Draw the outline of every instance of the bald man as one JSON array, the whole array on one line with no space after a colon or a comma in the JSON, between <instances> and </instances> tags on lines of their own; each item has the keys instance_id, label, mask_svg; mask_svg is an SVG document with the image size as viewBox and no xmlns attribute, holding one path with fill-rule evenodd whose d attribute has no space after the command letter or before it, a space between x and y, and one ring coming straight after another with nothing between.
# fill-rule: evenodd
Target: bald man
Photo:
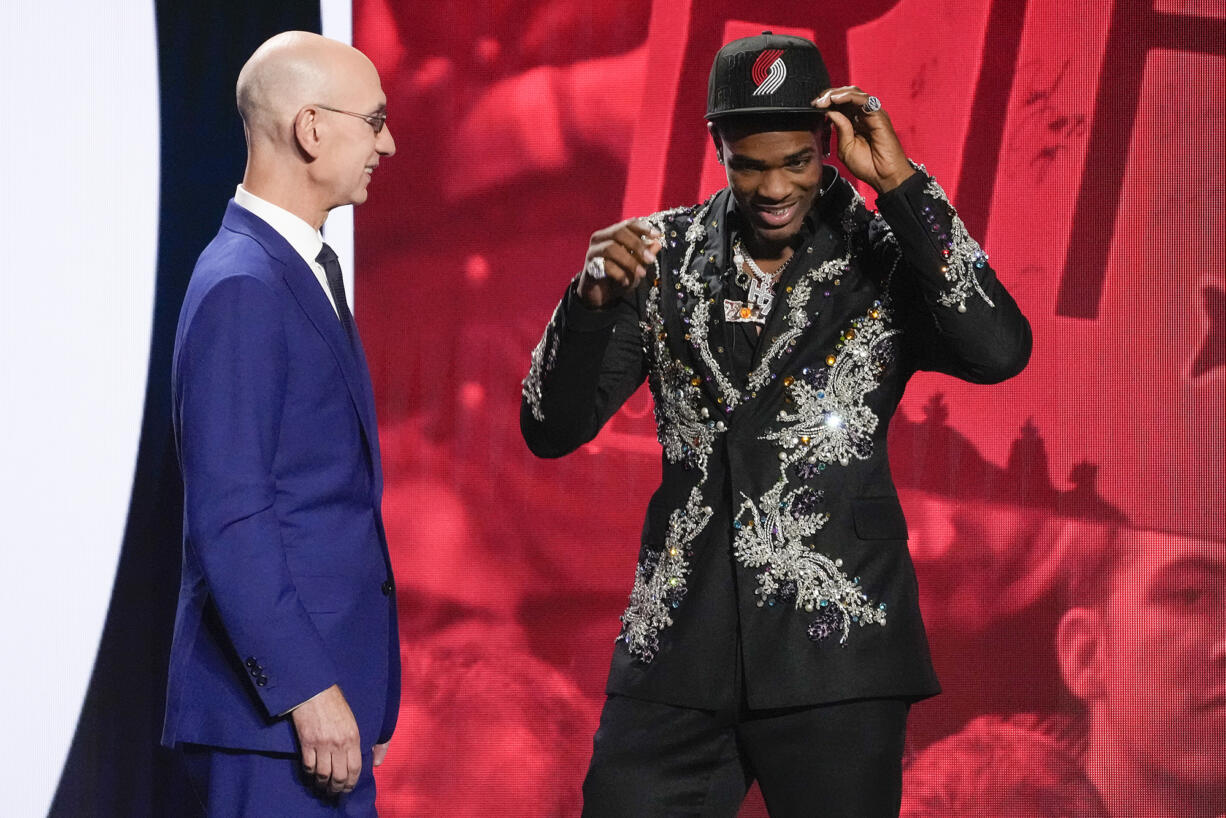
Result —
<instances>
[{"instance_id":1,"label":"bald man","mask_svg":"<svg viewBox=\"0 0 1226 818\"><path fill-rule=\"evenodd\" d=\"M394 149L378 74L368 58L347 45L305 32L287 32L271 38L254 53L240 73L236 92L248 146L247 172L227 207L219 233L198 259L181 312L173 361L174 423L185 492L182 579L171 658L163 744L183 747L191 778L210 816L375 815L372 766L379 764L396 720L400 673L395 597L381 512L382 478L373 395L362 345L346 300L339 263L319 232L331 208L365 202L373 171Z\"/></svg>"}]
</instances>

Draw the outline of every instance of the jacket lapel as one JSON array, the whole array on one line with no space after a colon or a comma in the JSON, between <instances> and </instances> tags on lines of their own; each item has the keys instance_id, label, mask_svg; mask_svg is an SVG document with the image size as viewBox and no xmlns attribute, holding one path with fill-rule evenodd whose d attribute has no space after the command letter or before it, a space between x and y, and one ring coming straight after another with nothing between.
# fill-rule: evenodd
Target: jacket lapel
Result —
<instances>
[{"instance_id":1,"label":"jacket lapel","mask_svg":"<svg viewBox=\"0 0 1226 818\"><path fill-rule=\"evenodd\" d=\"M696 239L687 270L680 268L690 242L682 235L671 237L670 248L676 253L677 263L661 279L661 313L670 339L677 339L673 351L682 360L692 361L694 370L702 377L702 388L722 405L736 407L740 392L729 380L731 357L727 341L723 309L724 282L722 274L726 261L725 218L729 194L726 188L714 196L701 221L701 237ZM688 282L698 282L700 294L696 294Z\"/></svg>"},{"instance_id":2,"label":"jacket lapel","mask_svg":"<svg viewBox=\"0 0 1226 818\"><path fill-rule=\"evenodd\" d=\"M372 382L364 350L358 330L355 317L354 335L355 351L355 360L358 370L358 381L363 394L368 413L364 420L368 445L372 453L375 497L380 499L383 488L383 477L381 469L381 454L377 431L377 420Z\"/></svg>"},{"instance_id":3,"label":"jacket lapel","mask_svg":"<svg viewBox=\"0 0 1226 818\"><path fill-rule=\"evenodd\" d=\"M809 321L806 327L811 327L818 319L823 307L824 293L829 287L830 283L812 281L813 272L823 262L834 255L841 254L841 235L836 235L826 224L821 223L805 246L799 249L793 263L788 265L777 285L774 307L768 316L753 357L751 369L759 365L764 354L776 346L776 341L789 327L789 314L794 308L791 303L797 287L808 285L809 297L801 308ZM787 359L791 356L794 346L789 345L781 350L778 356L770 362L771 369L777 372L785 367Z\"/></svg>"},{"instance_id":4,"label":"jacket lapel","mask_svg":"<svg viewBox=\"0 0 1226 818\"><path fill-rule=\"evenodd\" d=\"M356 346L351 344L332 306L311 269L286 240L263 220L231 201L228 206L223 223L228 228L250 236L283 265L283 278L300 307L328 345L343 376L363 429L373 463L378 463L377 429L369 377L363 357L359 340Z\"/></svg>"}]
</instances>

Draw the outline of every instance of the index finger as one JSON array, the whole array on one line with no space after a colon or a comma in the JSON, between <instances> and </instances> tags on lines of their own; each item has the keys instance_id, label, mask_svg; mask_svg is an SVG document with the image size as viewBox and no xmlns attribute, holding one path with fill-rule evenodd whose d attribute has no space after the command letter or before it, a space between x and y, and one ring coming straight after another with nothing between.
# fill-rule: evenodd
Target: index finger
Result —
<instances>
[{"instance_id":1,"label":"index finger","mask_svg":"<svg viewBox=\"0 0 1226 818\"><path fill-rule=\"evenodd\" d=\"M640 236L644 241L648 243L662 237L662 232L644 218L626 220L626 226Z\"/></svg>"},{"instance_id":2,"label":"index finger","mask_svg":"<svg viewBox=\"0 0 1226 818\"><path fill-rule=\"evenodd\" d=\"M885 112L881 105L880 101L867 92L854 86L850 86L840 89L833 89L814 100L812 104L827 115L839 113L851 120L866 120L875 116L885 117ZM872 100L876 100L875 106L867 110L863 107Z\"/></svg>"},{"instance_id":3,"label":"index finger","mask_svg":"<svg viewBox=\"0 0 1226 818\"><path fill-rule=\"evenodd\" d=\"M852 86L832 87L824 91L810 103L813 107L825 109L839 104L847 104L849 101L847 96L859 94L866 99L868 95L861 89L857 86ZM841 97L838 101L834 101L834 97Z\"/></svg>"},{"instance_id":4,"label":"index finger","mask_svg":"<svg viewBox=\"0 0 1226 818\"><path fill-rule=\"evenodd\" d=\"M316 750L313 746L303 745L301 753L302 762L304 771L310 774L314 774L316 763Z\"/></svg>"}]
</instances>

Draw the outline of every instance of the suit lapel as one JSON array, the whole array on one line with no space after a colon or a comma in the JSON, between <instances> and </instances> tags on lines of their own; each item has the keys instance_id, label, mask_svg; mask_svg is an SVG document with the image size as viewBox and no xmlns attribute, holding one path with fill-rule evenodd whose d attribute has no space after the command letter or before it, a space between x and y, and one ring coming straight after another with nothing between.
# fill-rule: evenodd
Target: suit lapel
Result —
<instances>
[{"instance_id":1,"label":"suit lapel","mask_svg":"<svg viewBox=\"0 0 1226 818\"><path fill-rule=\"evenodd\" d=\"M815 271L823 262L842 251L840 235L836 235L825 223L819 223L813 235L805 246L801 247L777 284L774 307L768 316L752 359L751 370L760 365L763 355L776 346L776 339L789 328L788 313L795 308L792 304L796 288L809 279L810 294L805 304L798 307L803 310L808 320L806 327L812 326L818 318L825 300L822 296L827 283L811 281ZM777 372L784 368L795 346L790 344L779 351L778 357L770 363L771 369Z\"/></svg>"},{"instance_id":2,"label":"suit lapel","mask_svg":"<svg viewBox=\"0 0 1226 818\"><path fill-rule=\"evenodd\" d=\"M721 405L735 407L740 399L739 391L729 379L731 361L723 312L723 271L726 260L725 219L729 193L726 188L714 196L696 226L700 235L694 242L687 269L680 268L689 243L686 236L669 237L675 244L670 243L682 257L677 267L661 278L661 316L668 330L669 338L683 342L674 344L673 352L684 360L692 360L696 371L702 376L703 388Z\"/></svg>"},{"instance_id":3,"label":"suit lapel","mask_svg":"<svg viewBox=\"0 0 1226 818\"><path fill-rule=\"evenodd\" d=\"M369 377L364 360L358 362L362 352L359 340L356 347L350 343L335 311L311 269L283 237L258 217L231 201L227 209L223 224L230 229L249 235L263 246L265 250L283 265L283 278L300 307L327 344L341 372L358 415L374 463L378 463L377 429Z\"/></svg>"},{"instance_id":4,"label":"suit lapel","mask_svg":"<svg viewBox=\"0 0 1226 818\"><path fill-rule=\"evenodd\" d=\"M367 433L367 441L372 453L374 476L375 497L381 497L383 486L383 478L381 468L381 455L377 431L377 421L372 381L355 318L354 335L354 356L358 371L358 381L363 392L368 413L364 422Z\"/></svg>"}]
</instances>

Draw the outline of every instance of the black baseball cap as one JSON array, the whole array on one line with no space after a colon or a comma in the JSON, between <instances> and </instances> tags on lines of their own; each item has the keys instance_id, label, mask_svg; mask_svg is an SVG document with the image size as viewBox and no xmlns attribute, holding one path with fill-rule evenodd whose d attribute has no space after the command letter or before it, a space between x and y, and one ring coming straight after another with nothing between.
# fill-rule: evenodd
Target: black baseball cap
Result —
<instances>
[{"instance_id":1,"label":"black baseball cap","mask_svg":"<svg viewBox=\"0 0 1226 818\"><path fill-rule=\"evenodd\" d=\"M776 35L768 31L760 35L735 40L722 47L716 55L710 74L706 120L713 121L733 115L787 113L818 113L811 105L811 101L830 87L829 76L817 46L807 39L785 35Z\"/></svg>"}]
</instances>

